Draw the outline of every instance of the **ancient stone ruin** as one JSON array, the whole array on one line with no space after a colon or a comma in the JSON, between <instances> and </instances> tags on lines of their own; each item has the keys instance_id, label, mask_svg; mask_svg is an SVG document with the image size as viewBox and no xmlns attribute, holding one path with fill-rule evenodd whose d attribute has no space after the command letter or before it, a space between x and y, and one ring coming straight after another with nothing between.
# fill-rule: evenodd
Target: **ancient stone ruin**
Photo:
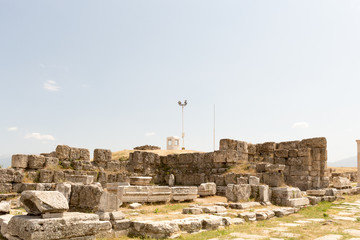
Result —
<instances>
[{"instance_id":1,"label":"ancient stone ruin","mask_svg":"<svg viewBox=\"0 0 360 240\"><path fill-rule=\"evenodd\" d=\"M220 149L216 152L176 154L164 156L142 150L131 153L128 160L113 159L111 150L95 149L92 161L88 149L70 147L65 145L59 145L54 152L37 155L16 154L12 156L12 168L0 169L0 219L1 235L8 239L92 239L127 235L156 238L164 238L177 236L183 232L189 233L215 229L233 224L240 224L246 221L258 221L291 214L308 205L313 205L323 201L333 201L343 194L359 194L360 189L351 185L351 177L332 175L327 167L327 143L325 138L313 138L299 141L253 144L241 141L226 139L220 140ZM167 204L177 202L196 202L198 198L210 198L215 195L223 197L224 201L205 205L193 204L179 212L178 217L170 220L147 220L134 218L131 214L125 214L125 209L141 209L143 204ZM15 216L12 211L23 211ZM227 215L227 211L233 211L231 216ZM266 208L274 205L279 207ZM257 211L247 211L253 208Z\"/></svg>"}]
</instances>

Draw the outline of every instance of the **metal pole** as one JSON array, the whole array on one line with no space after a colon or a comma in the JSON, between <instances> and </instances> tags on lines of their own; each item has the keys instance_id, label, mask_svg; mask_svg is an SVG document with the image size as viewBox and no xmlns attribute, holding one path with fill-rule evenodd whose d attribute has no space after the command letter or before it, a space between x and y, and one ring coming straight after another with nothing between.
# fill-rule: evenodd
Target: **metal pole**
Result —
<instances>
[{"instance_id":1,"label":"metal pole","mask_svg":"<svg viewBox=\"0 0 360 240\"><path fill-rule=\"evenodd\" d=\"M214 105L214 117L213 115L214 119L213 134L213 147L215 152L215 103Z\"/></svg>"},{"instance_id":2,"label":"metal pole","mask_svg":"<svg viewBox=\"0 0 360 240\"><path fill-rule=\"evenodd\" d=\"M184 150L185 149L184 144L184 106L182 106L182 135L183 145L182 149Z\"/></svg>"}]
</instances>

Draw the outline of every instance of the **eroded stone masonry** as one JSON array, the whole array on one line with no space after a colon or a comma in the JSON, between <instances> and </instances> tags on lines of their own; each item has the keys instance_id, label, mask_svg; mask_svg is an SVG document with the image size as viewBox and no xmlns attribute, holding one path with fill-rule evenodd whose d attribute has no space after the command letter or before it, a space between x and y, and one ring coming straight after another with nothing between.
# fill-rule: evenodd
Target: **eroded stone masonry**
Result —
<instances>
[{"instance_id":1,"label":"eroded stone masonry","mask_svg":"<svg viewBox=\"0 0 360 240\"><path fill-rule=\"evenodd\" d=\"M220 140L220 150L215 152L178 154L160 156L152 152L138 151L131 153L128 160L112 159L112 151L105 149L95 149L92 161L88 149L70 147L65 145L59 145L54 152L37 155L29 155L17 154L13 155L11 168L0 170L0 218L1 234L7 239L94 239L98 237L115 237L124 235L160 238L173 237L183 232L196 232L202 229L210 230L247 221L255 221L278 217L296 212L302 207L322 201L333 201L343 193L354 194L358 193L360 189L351 186L352 175L347 177L331 174L327 166L327 143L325 138L313 138L299 141L253 144L242 141L227 139ZM139 208L143 204L194 201L199 197L210 197L215 195L224 196L225 202L203 206L195 204L182 210L180 219L151 221L136 219L120 211L129 208ZM283 207L251 212L245 212L249 208L275 205ZM22 209L27 210L22 214L8 214ZM231 216L226 215L228 211L234 211Z\"/></svg>"}]
</instances>

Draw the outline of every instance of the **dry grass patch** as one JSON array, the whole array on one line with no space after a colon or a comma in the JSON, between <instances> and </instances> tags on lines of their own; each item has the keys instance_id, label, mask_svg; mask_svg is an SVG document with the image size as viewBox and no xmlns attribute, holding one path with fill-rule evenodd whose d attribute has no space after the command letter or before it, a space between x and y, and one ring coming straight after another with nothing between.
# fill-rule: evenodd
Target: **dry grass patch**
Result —
<instances>
[{"instance_id":1,"label":"dry grass patch","mask_svg":"<svg viewBox=\"0 0 360 240\"><path fill-rule=\"evenodd\" d=\"M157 154L161 156L165 156L173 154L179 154L192 153L196 153L200 151L190 150L123 150L121 151L113 152L112 155L112 159L117 160L128 160L129 158L130 153L132 153L136 151L147 152L149 152Z\"/></svg>"}]
</instances>

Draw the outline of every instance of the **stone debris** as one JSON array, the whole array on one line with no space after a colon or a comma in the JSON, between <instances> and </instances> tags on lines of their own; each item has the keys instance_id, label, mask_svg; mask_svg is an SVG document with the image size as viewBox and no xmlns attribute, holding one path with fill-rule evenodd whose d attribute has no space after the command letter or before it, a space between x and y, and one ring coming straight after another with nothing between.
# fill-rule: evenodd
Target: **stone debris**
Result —
<instances>
[{"instance_id":1,"label":"stone debris","mask_svg":"<svg viewBox=\"0 0 360 240\"><path fill-rule=\"evenodd\" d=\"M128 206L132 209L137 209L141 207L143 205L139 203L133 203Z\"/></svg>"},{"instance_id":2,"label":"stone debris","mask_svg":"<svg viewBox=\"0 0 360 240\"><path fill-rule=\"evenodd\" d=\"M258 202L245 202L241 203L230 203L229 206L230 208L235 209L245 209L257 207L261 206L262 205Z\"/></svg>"},{"instance_id":3,"label":"stone debris","mask_svg":"<svg viewBox=\"0 0 360 240\"><path fill-rule=\"evenodd\" d=\"M20 199L25 209L29 214L34 215L38 215L48 213L62 213L68 210L69 206L67 201L63 194L57 191L24 191L21 195Z\"/></svg>"},{"instance_id":4,"label":"stone debris","mask_svg":"<svg viewBox=\"0 0 360 240\"><path fill-rule=\"evenodd\" d=\"M344 177L334 177L332 181L333 181L333 186L338 189L349 188L351 187L351 183L349 179Z\"/></svg>"},{"instance_id":5,"label":"stone debris","mask_svg":"<svg viewBox=\"0 0 360 240\"><path fill-rule=\"evenodd\" d=\"M8 214L10 211L11 206L9 201L1 201L0 204L0 215L4 214Z\"/></svg>"},{"instance_id":6,"label":"stone debris","mask_svg":"<svg viewBox=\"0 0 360 240\"><path fill-rule=\"evenodd\" d=\"M195 214L193 215L199 214L203 214L203 209L199 207L191 207L187 208L184 208L182 211L183 214Z\"/></svg>"},{"instance_id":7,"label":"stone debris","mask_svg":"<svg viewBox=\"0 0 360 240\"><path fill-rule=\"evenodd\" d=\"M216 184L212 182L210 183L202 183L198 188L198 193L201 197L208 196L212 196L216 194Z\"/></svg>"}]
</instances>

